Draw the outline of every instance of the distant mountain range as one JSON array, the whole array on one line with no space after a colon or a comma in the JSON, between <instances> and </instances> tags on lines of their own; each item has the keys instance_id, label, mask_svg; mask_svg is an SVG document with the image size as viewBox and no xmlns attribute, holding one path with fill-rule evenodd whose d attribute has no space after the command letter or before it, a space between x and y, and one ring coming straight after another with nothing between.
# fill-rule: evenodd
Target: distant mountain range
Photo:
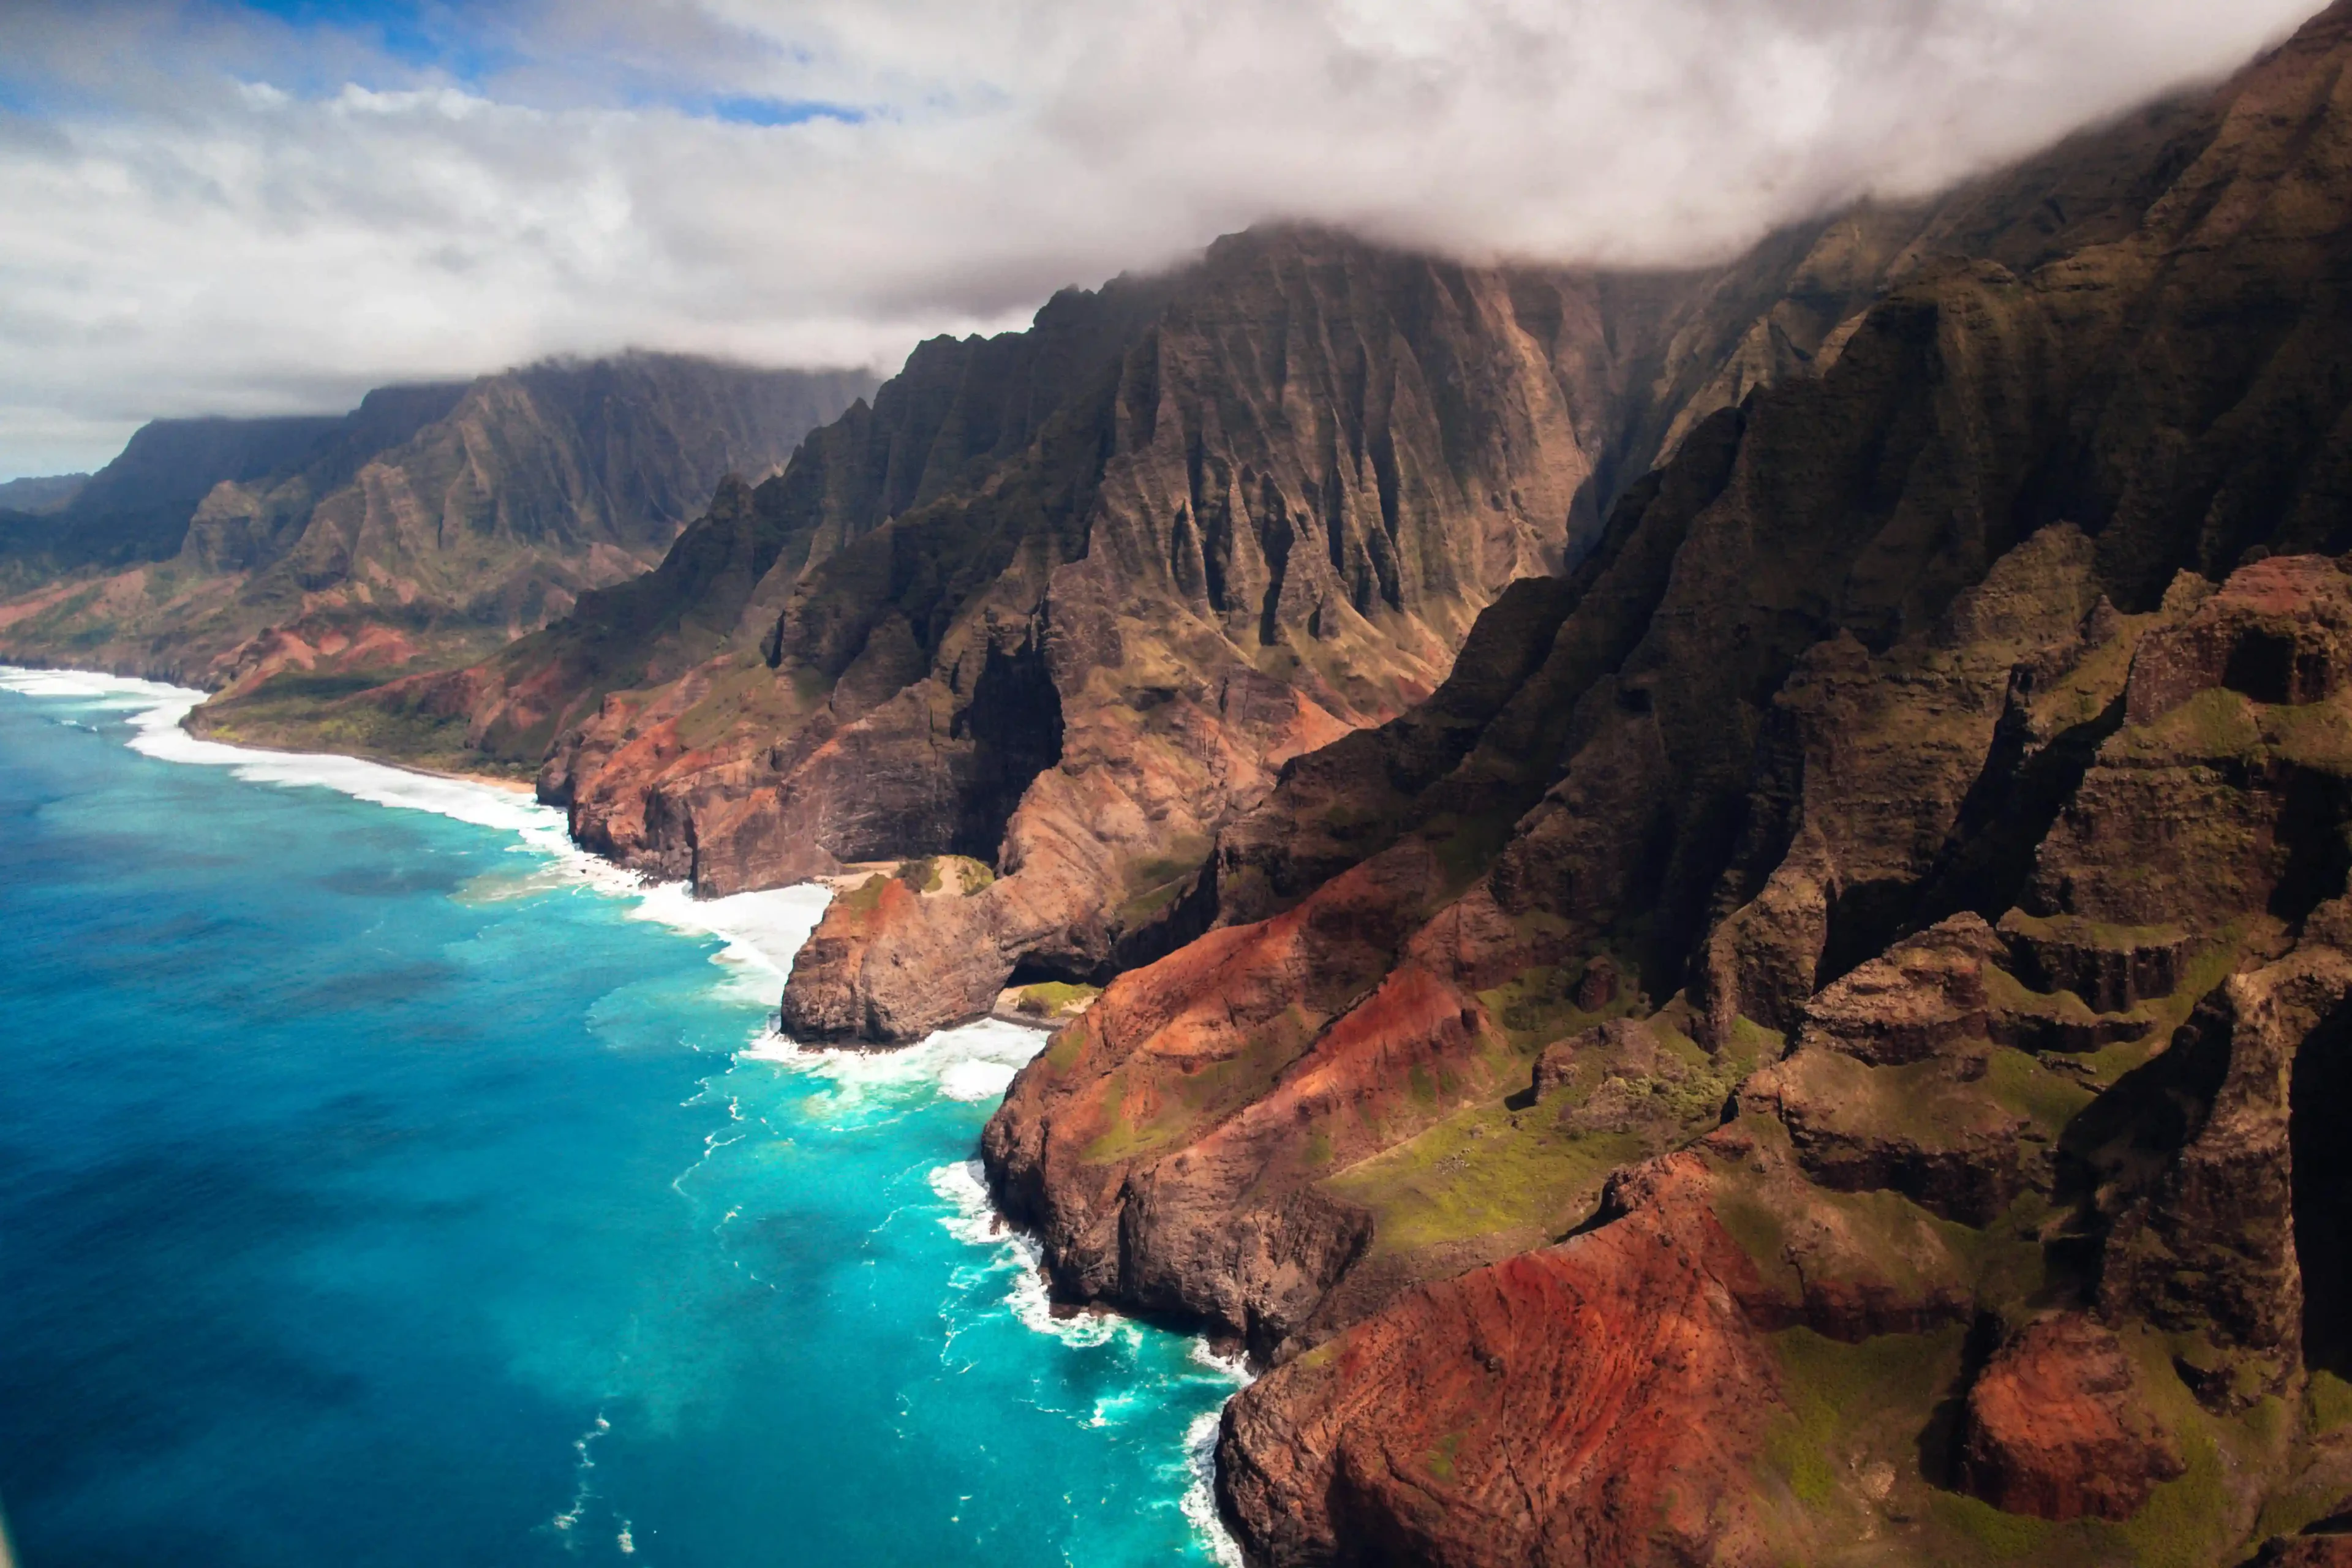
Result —
<instances>
[{"instance_id":1,"label":"distant mountain range","mask_svg":"<svg viewBox=\"0 0 2352 1568\"><path fill-rule=\"evenodd\" d=\"M67 475L28 477L0 482L0 513L42 514L58 510L68 505L91 477L85 472Z\"/></svg>"},{"instance_id":2,"label":"distant mountain range","mask_svg":"<svg viewBox=\"0 0 2352 1568\"><path fill-rule=\"evenodd\" d=\"M873 390L865 373L759 370L679 356L633 354L602 361L551 362L468 382L379 388L343 417L159 420L139 430L119 458L69 490L0 513L1 658L100 666L218 687L283 672L341 679L474 658L565 612L582 591L625 579L653 564L727 473L765 474L782 466L802 437Z\"/></svg>"}]
</instances>

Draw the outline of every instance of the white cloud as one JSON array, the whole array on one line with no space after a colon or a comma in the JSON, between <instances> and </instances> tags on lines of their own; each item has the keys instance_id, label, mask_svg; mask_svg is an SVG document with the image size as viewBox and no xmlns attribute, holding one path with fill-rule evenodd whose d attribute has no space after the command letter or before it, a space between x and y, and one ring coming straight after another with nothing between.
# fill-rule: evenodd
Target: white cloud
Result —
<instances>
[{"instance_id":1,"label":"white cloud","mask_svg":"<svg viewBox=\"0 0 2352 1568\"><path fill-rule=\"evenodd\" d=\"M497 15L437 56L387 47L366 29L303 30L189 2L176 6L8 7L0 36L21 111L0 127L0 474L89 465L149 415L342 407L369 384L487 369L548 353L655 345L781 363L893 363L920 334L1014 325L1055 287L1170 261L1222 232L1272 216L1310 217L1462 252L1651 264L1725 254L1778 223L1865 192L1921 192L2189 79L2219 74L2296 22L2305 0L604 0ZM709 106L741 98L849 105L865 116L765 126L712 117Z\"/></svg>"}]
</instances>

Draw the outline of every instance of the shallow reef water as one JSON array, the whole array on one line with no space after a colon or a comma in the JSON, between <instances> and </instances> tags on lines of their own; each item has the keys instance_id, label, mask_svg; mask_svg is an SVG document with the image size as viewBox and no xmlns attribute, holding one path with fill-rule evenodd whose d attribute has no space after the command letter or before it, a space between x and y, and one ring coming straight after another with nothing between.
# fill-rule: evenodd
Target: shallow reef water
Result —
<instances>
[{"instance_id":1,"label":"shallow reef water","mask_svg":"<svg viewBox=\"0 0 2352 1568\"><path fill-rule=\"evenodd\" d=\"M824 895L809 888L699 903L572 852L559 815L511 793L340 759L248 753L190 739L176 726L194 693L106 678L0 671L0 1500L24 1564L499 1564L622 1559L653 1564L1117 1564L1231 1561L1202 1484L1207 1445L1237 1375L1192 1339L1115 1319L1052 1315L1023 1241L995 1225L971 1159L983 1120L1041 1036L993 1022L944 1033L902 1053L803 1052L768 1029L776 991Z\"/></svg>"}]
</instances>

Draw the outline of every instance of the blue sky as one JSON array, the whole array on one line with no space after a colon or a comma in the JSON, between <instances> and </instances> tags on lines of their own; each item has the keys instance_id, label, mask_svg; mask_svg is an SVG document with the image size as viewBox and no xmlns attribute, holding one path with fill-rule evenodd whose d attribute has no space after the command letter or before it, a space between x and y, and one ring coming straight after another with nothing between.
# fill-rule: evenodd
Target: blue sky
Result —
<instances>
[{"instance_id":1,"label":"blue sky","mask_svg":"<svg viewBox=\"0 0 2352 1568\"><path fill-rule=\"evenodd\" d=\"M646 28L549 26L561 8L494 0L458 5L398 0L194 0L184 5L152 7L145 34L147 47L159 54L194 35L210 39L219 63L235 71L242 61L279 87L329 96L349 82L383 90L440 83L509 102L657 109L754 126L789 125L824 117L855 123L866 114L858 105L824 100L765 95L710 79L711 58L614 47ZM88 86L45 79L39 60L0 56L0 82L10 96L0 101L21 111L100 106ZM728 71L738 83L755 79L759 63L807 58L772 37L740 28L725 28Z\"/></svg>"},{"instance_id":2,"label":"blue sky","mask_svg":"<svg viewBox=\"0 0 2352 1568\"><path fill-rule=\"evenodd\" d=\"M399 80L364 84L394 87L424 77L495 96L532 67L581 90L600 92L614 107L664 108L726 121L765 126L789 125L824 117L855 123L866 115L856 105L816 100L772 97L715 89L688 71L661 68L664 62L599 57L592 49L543 47L534 7L490 1L465 5L359 0L209 0L215 9L264 16L297 30L331 31L363 40ZM789 53L774 40L740 30L730 42L756 57Z\"/></svg>"},{"instance_id":3,"label":"blue sky","mask_svg":"<svg viewBox=\"0 0 2352 1568\"><path fill-rule=\"evenodd\" d=\"M2299 20L2313 0L7 0L0 18L0 477L94 466L151 416L341 409L373 384L487 371L543 354L655 346L776 363L866 363L887 371L922 335L1014 327L1057 287L1178 262L1220 233L1277 217L1318 221L1465 257L1658 266L1726 256L1777 225L1862 195L1923 194L2189 79L2218 76Z\"/></svg>"},{"instance_id":4,"label":"blue sky","mask_svg":"<svg viewBox=\"0 0 2352 1568\"><path fill-rule=\"evenodd\" d=\"M468 6L383 3L379 0L248 0L243 5L214 0L218 10L259 14L299 28L331 27L366 37L387 58L415 68L431 68L461 81L478 82L517 61L519 37L508 22L509 7L488 4Z\"/></svg>"}]
</instances>

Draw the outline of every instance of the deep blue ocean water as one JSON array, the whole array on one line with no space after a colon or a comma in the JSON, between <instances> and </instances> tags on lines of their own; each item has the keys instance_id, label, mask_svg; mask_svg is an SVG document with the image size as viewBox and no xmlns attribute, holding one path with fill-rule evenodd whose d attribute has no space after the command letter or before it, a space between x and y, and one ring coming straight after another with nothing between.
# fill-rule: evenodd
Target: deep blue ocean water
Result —
<instances>
[{"instance_id":1,"label":"deep blue ocean water","mask_svg":"<svg viewBox=\"0 0 2352 1568\"><path fill-rule=\"evenodd\" d=\"M1016 1245L992 1235L967 1160L1010 1069L1041 1042L1008 1026L980 1026L890 1058L804 1057L761 1035L784 959L820 906L809 890L691 907L672 889L645 898L563 849L547 812L491 792L323 760L232 766L170 727L160 688L11 677L0 681L0 1494L22 1564L561 1564L1084 1565L1209 1562L1196 1449L1234 1381L1184 1338L1107 1320L1053 1322Z\"/></svg>"}]
</instances>

